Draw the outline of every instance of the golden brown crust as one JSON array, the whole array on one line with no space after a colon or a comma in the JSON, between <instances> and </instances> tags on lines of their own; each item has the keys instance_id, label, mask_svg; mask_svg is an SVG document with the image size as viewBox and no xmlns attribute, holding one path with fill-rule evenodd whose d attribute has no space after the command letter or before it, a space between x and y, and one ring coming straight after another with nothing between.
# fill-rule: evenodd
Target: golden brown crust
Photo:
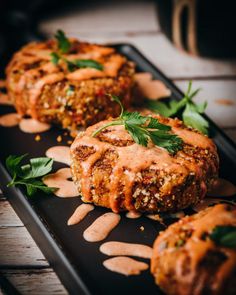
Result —
<instances>
[{"instance_id":1,"label":"golden brown crust","mask_svg":"<svg viewBox=\"0 0 236 295\"><path fill-rule=\"evenodd\" d=\"M126 210L135 210L143 212L159 212L174 211L185 208L192 204L195 204L205 196L207 190L217 176L218 172L218 157L215 145L210 139L194 130L186 128L180 120L163 118L159 116L153 115L158 118L160 122L172 126L173 132L179 135L184 140L183 149L174 155L170 155L165 149L155 146L151 143L146 147L136 144L123 126L113 126L105 129L94 139L91 133L107 122L103 121L89 128L77 137L71 147L72 163L72 170L73 178L85 202L92 202L98 205L110 208L115 212Z\"/></svg>"},{"instance_id":2,"label":"golden brown crust","mask_svg":"<svg viewBox=\"0 0 236 295\"><path fill-rule=\"evenodd\" d=\"M236 253L235 249L225 248L221 246L217 246L208 236L216 226L229 225L236 226L236 206L221 204L206 209L194 215L185 217L179 221L173 224L166 230L159 235L154 244L153 256L151 262L151 271L154 276L156 282L163 290L166 294L185 295L208 294L235 294L234 283L236 271Z\"/></svg>"},{"instance_id":3,"label":"golden brown crust","mask_svg":"<svg viewBox=\"0 0 236 295\"><path fill-rule=\"evenodd\" d=\"M19 114L23 115L29 115L36 119L45 122L61 124L64 128L68 127L74 129L78 126L86 126L107 118L111 116L117 116L119 112L119 106L107 97L105 93L109 93L120 96L124 105L128 108L131 98L131 92L133 85L134 65L123 56L119 54L112 48L81 42L71 38L71 48L69 53L64 55L67 60L84 59L92 59L102 64L104 68L102 71L92 68L83 68L70 72L65 62L60 61L58 65L54 65L51 61L51 53L57 51L57 44L54 40L38 43L31 43L24 47L14 55L6 70L8 92L11 99L14 103Z\"/></svg>"}]
</instances>

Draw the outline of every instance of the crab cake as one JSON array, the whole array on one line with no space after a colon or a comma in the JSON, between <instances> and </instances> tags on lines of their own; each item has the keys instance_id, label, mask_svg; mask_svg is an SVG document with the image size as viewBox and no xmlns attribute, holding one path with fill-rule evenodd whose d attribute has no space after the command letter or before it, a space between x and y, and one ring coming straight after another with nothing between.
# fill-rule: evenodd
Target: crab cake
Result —
<instances>
[{"instance_id":1,"label":"crab cake","mask_svg":"<svg viewBox=\"0 0 236 295\"><path fill-rule=\"evenodd\" d=\"M180 210L198 202L204 197L208 189L217 177L218 173L218 157L215 145L212 140L195 130L187 128L180 120L176 119L166 118L156 115L151 115L155 118L158 118L159 122L168 125L172 127L172 132L182 138L183 142L182 150L174 154L169 154L167 150L157 146L149 142L147 147L142 146L134 142L129 133L125 130L124 126L110 126L99 133L96 137L92 137L93 132L110 121L103 121L91 126L77 136L71 147L72 165L71 164L73 179L84 202L91 202L97 205L104 206L112 209L114 212L135 210L141 212L167 212Z\"/></svg>"},{"instance_id":2,"label":"crab cake","mask_svg":"<svg viewBox=\"0 0 236 295\"><path fill-rule=\"evenodd\" d=\"M57 40L50 40L45 42L35 43L31 43L27 45L14 55L6 70L7 84L7 89L10 97L13 102L18 113L23 116L28 115L38 120L43 122L60 124L64 128L76 129L79 126L87 126L112 116L118 116L120 107L105 94L109 93L122 97L122 102L127 108L130 104L131 96L131 91L133 86L134 64L118 53L112 48L81 42L74 39L70 39L70 48L68 53L64 54L57 64L53 63L52 53L55 53L58 49ZM83 61L91 60L101 65L101 70L93 67L71 69L68 65L67 61L72 62L76 60Z\"/></svg>"},{"instance_id":3,"label":"crab cake","mask_svg":"<svg viewBox=\"0 0 236 295\"><path fill-rule=\"evenodd\" d=\"M159 235L154 244L153 256L151 260L151 271L154 276L156 282L166 294L181 295L214 294L235 294L236 262L236 249L231 248L218 244L210 238L212 231L219 226L236 226L236 206L221 204L206 209L194 215L185 217L179 221L173 224L166 230Z\"/></svg>"}]
</instances>

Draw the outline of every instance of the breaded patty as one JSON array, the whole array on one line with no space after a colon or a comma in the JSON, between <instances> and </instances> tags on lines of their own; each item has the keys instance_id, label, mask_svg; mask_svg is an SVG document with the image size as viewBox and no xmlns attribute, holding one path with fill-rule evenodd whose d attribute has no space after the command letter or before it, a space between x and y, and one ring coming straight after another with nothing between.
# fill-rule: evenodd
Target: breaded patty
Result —
<instances>
[{"instance_id":1,"label":"breaded patty","mask_svg":"<svg viewBox=\"0 0 236 295\"><path fill-rule=\"evenodd\" d=\"M73 179L82 197L83 201L110 208L115 212L129 210L134 210L142 212L161 212L176 211L187 207L192 204L195 204L204 197L208 189L217 177L218 173L218 157L215 145L212 140L196 131L188 128L178 119L164 118L157 115L152 115L153 117L158 118L159 122L173 127L171 131L183 139L183 148L174 155L169 154L167 150L157 146L150 142L147 147L142 146L134 142L132 138L123 126L111 126L105 129L95 137L92 137L92 133L100 127L105 125L108 121L103 121L89 127L86 131L79 134L71 146L72 164L72 169Z\"/></svg>"},{"instance_id":2,"label":"breaded patty","mask_svg":"<svg viewBox=\"0 0 236 295\"><path fill-rule=\"evenodd\" d=\"M77 126L87 126L112 116L117 116L119 113L119 106L105 95L108 93L122 97L122 102L127 108L130 104L131 96L131 91L133 86L134 64L118 53L112 48L81 42L74 39L70 39L71 46L69 52L63 55L68 61L81 60L92 60L98 62L103 66L103 70L92 68L79 68L70 72L66 63L61 59L57 65L52 62L51 53L57 51L57 42L53 40L37 43L31 43L24 47L14 55L6 70L7 88L9 95L15 106L18 113L23 116L28 115L40 121L59 124L66 128L76 129Z\"/></svg>"},{"instance_id":3,"label":"breaded patty","mask_svg":"<svg viewBox=\"0 0 236 295\"><path fill-rule=\"evenodd\" d=\"M192 216L188 216L173 224L166 230L159 235L154 244L153 256L151 262L151 271L154 276L156 282L166 294L181 295L220 294L235 294L236 262L236 249L224 247L216 244L209 236L216 226L236 226L236 206L221 204L206 209Z\"/></svg>"}]
</instances>

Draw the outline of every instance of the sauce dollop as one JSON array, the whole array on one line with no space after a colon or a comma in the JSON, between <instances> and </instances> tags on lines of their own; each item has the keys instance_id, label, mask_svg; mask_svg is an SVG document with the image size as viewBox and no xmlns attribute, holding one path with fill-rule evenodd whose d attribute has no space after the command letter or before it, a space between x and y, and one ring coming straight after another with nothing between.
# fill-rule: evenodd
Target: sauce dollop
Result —
<instances>
[{"instance_id":1,"label":"sauce dollop","mask_svg":"<svg viewBox=\"0 0 236 295\"><path fill-rule=\"evenodd\" d=\"M100 246L100 251L104 254L111 256L136 256L138 257L150 259L152 256L152 248L146 245L129 243L113 241L109 242L106 242Z\"/></svg>"},{"instance_id":2,"label":"sauce dollop","mask_svg":"<svg viewBox=\"0 0 236 295\"><path fill-rule=\"evenodd\" d=\"M52 126L46 123L40 122L36 120L31 118L26 118L28 119L22 119L19 124L19 128L22 129L20 130L26 133L39 133L44 132L50 129L51 127Z\"/></svg>"},{"instance_id":3,"label":"sauce dollop","mask_svg":"<svg viewBox=\"0 0 236 295\"><path fill-rule=\"evenodd\" d=\"M21 118L19 114L15 113L10 113L8 114L7 114L0 116L0 126L7 127L13 127L18 125L20 121Z\"/></svg>"},{"instance_id":4,"label":"sauce dollop","mask_svg":"<svg viewBox=\"0 0 236 295\"><path fill-rule=\"evenodd\" d=\"M132 259L132 258L120 256L121 257L115 257L108 259L103 262L104 267L111 271L119 273L127 276L132 275L138 275L143 271L149 268L148 264Z\"/></svg>"},{"instance_id":5,"label":"sauce dollop","mask_svg":"<svg viewBox=\"0 0 236 295\"><path fill-rule=\"evenodd\" d=\"M53 159L55 161L69 165L70 165L71 160L70 157L70 148L67 146L54 146L50 148L46 151L46 156Z\"/></svg>"},{"instance_id":6,"label":"sauce dollop","mask_svg":"<svg viewBox=\"0 0 236 295\"><path fill-rule=\"evenodd\" d=\"M94 208L94 206L90 204L81 204L81 205L77 207L73 214L69 219L67 223L69 225L73 225L77 224L83 220L89 212L93 210Z\"/></svg>"},{"instance_id":7,"label":"sauce dollop","mask_svg":"<svg viewBox=\"0 0 236 295\"><path fill-rule=\"evenodd\" d=\"M61 168L63 169L59 169L57 172L48 175L43 178L43 182L49 187L53 187L58 188L57 190L53 192L56 196L65 198L70 197L74 197L78 196L78 192L76 187L73 182L73 181L67 179L71 178L71 173L70 168Z\"/></svg>"},{"instance_id":8,"label":"sauce dollop","mask_svg":"<svg viewBox=\"0 0 236 295\"><path fill-rule=\"evenodd\" d=\"M120 220L120 215L114 213L108 212L110 213L106 213L99 217L84 231L83 236L86 241L93 242L97 242L105 239L109 234L118 224Z\"/></svg>"}]
</instances>

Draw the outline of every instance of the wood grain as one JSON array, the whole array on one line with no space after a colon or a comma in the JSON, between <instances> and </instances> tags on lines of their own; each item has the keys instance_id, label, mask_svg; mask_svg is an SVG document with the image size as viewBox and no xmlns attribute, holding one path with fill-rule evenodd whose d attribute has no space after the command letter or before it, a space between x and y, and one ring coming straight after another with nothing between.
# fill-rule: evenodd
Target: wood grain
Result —
<instances>
[{"instance_id":1,"label":"wood grain","mask_svg":"<svg viewBox=\"0 0 236 295\"><path fill-rule=\"evenodd\" d=\"M2 227L0 230L0 267L2 268L23 266L48 267L49 265L45 258L29 234L25 227Z\"/></svg>"},{"instance_id":2,"label":"wood grain","mask_svg":"<svg viewBox=\"0 0 236 295\"><path fill-rule=\"evenodd\" d=\"M37 270L33 269L12 270L4 269L4 275L14 286L19 292L25 295L38 295L53 294L64 295L68 294L67 292L52 269Z\"/></svg>"},{"instance_id":3,"label":"wood grain","mask_svg":"<svg viewBox=\"0 0 236 295\"><path fill-rule=\"evenodd\" d=\"M42 31L49 33L54 32L58 29L63 29L68 35L72 36L80 32L87 39L91 34L108 35L121 35L131 33L141 34L152 31L159 31L159 25L157 20L156 5L154 1L144 1L146 0L138 1L121 1L117 0L115 1L99 1L99 4L91 1L89 5L79 4L70 11L63 15L55 16L49 20L45 20L42 22L40 27Z\"/></svg>"},{"instance_id":4,"label":"wood grain","mask_svg":"<svg viewBox=\"0 0 236 295\"><path fill-rule=\"evenodd\" d=\"M0 201L0 227L6 227L19 226L23 226L23 224L16 214L12 207L11 206L8 201Z\"/></svg>"}]
</instances>

